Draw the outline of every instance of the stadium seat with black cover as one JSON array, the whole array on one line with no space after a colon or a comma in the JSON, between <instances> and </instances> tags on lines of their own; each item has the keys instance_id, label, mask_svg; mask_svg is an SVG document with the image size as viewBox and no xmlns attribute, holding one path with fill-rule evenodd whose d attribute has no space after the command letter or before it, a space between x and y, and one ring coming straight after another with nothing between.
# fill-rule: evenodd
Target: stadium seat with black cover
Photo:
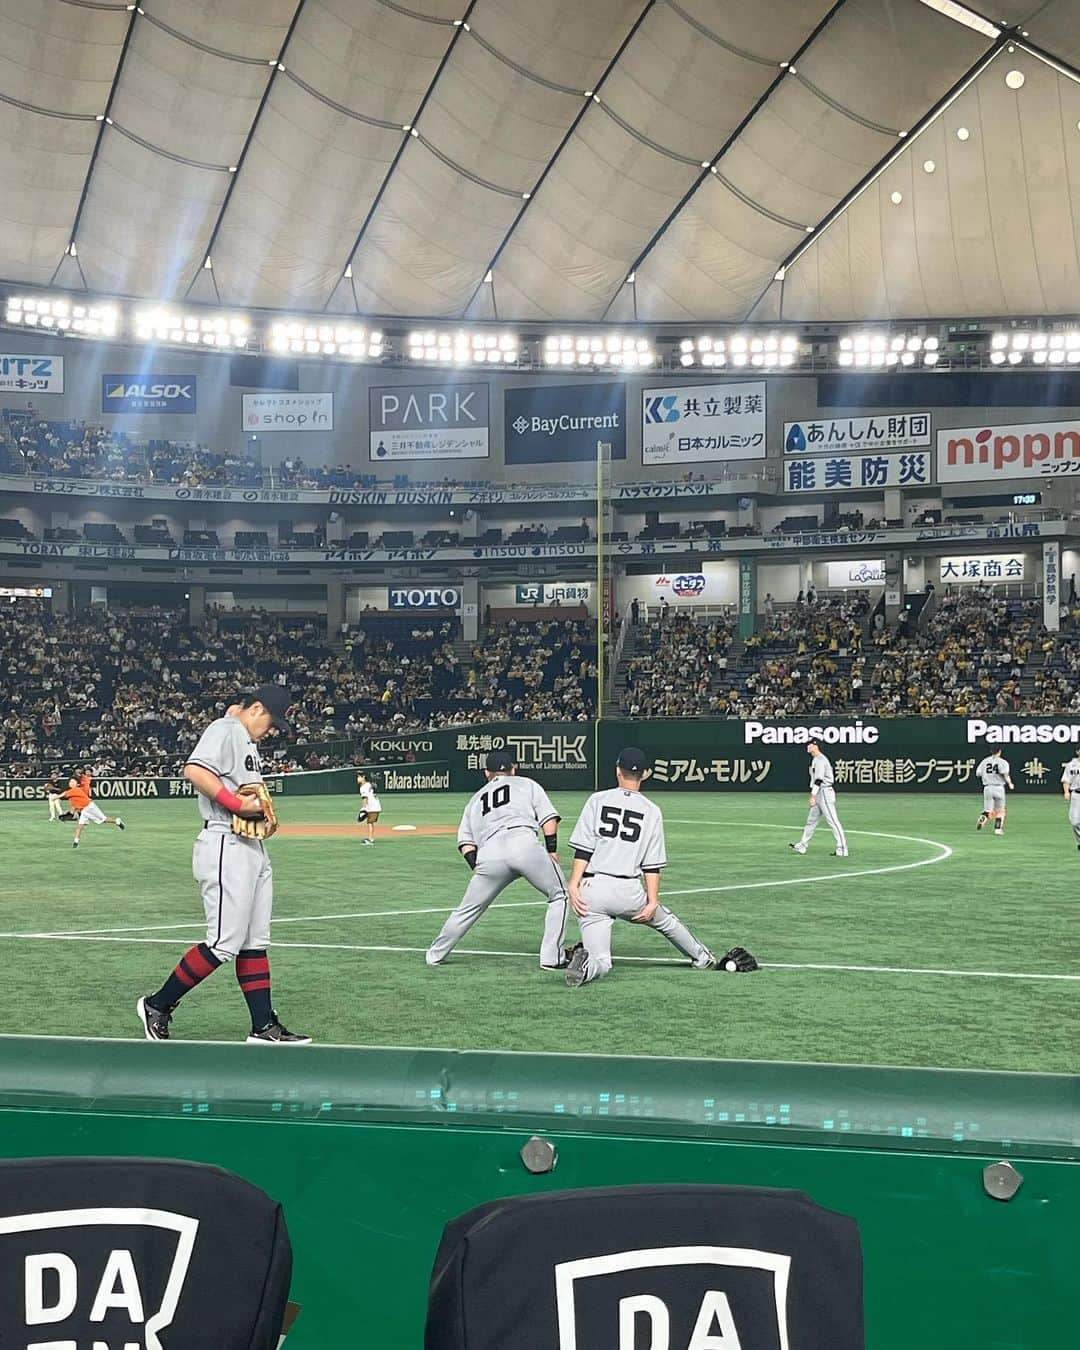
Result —
<instances>
[{"instance_id":1,"label":"stadium seat with black cover","mask_svg":"<svg viewBox=\"0 0 1080 1350\"><path fill-rule=\"evenodd\" d=\"M656 1185L560 1192L497 1200L474 1209L447 1224L433 1267L424 1350L693 1350L707 1346L738 1346L742 1350L864 1350L862 1255L856 1220L823 1208L799 1191L747 1187Z\"/></svg>"},{"instance_id":2,"label":"stadium seat with black cover","mask_svg":"<svg viewBox=\"0 0 1080 1350\"><path fill-rule=\"evenodd\" d=\"M162 1350L277 1350L291 1278L292 1251L281 1207L258 1188L219 1168L180 1161L130 1158L41 1158L0 1162L0 1345L125 1346Z\"/></svg>"}]
</instances>

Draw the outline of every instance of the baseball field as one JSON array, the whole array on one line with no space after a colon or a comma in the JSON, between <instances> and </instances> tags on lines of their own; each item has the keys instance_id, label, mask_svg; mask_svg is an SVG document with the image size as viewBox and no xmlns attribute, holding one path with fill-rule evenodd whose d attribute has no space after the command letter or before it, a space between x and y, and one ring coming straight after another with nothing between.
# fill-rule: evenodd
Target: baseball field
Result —
<instances>
[{"instance_id":1,"label":"baseball field","mask_svg":"<svg viewBox=\"0 0 1080 1350\"><path fill-rule=\"evenodd\" d=\"M275 1005L287 1025L328 1043L829 1061L1070 1072L1080 1071L1080 926L1077 922L1080 859L1059 798L1013 796L1005 838L974 832L978 797L873 795L840 799L852 856L836 860L824 825L806 857L791 852L807 810L801 794L664 794L669 859L663 899L718 953L735 944L752 949L764 968L751 976L694 972L657 933L623 924L615 928L615 969L607 980L572 991L536 962L543 902L522 880L513 884L442 968L427 969L422 953L468 882L452 836L464 797L384 795L384 832L374 848L361 846L354 798L284 798L280 810L290 829L271 842L276 894L272 960ZM198 814L189 801L136 801L121 808L128 830L88 826L80 850L71 849L72 825L48 822L45 803L3 805L0 1032L116 1037L141 1036L133 1006L206 931L189 863ZM247 1031L246 1011L231 971L223 969L184 1000L173 1023L174 1039L237 1040ZM569 866L569 829L583 798L555 794L563 815L561 858Z\"/></svg>"}]
</instances>

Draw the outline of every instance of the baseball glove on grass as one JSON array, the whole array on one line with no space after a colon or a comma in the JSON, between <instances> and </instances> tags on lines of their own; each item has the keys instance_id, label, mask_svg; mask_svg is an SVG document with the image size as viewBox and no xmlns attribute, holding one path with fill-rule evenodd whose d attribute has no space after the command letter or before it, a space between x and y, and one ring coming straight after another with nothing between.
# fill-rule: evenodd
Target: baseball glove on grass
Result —
<instances>
[{"instance_id":1,"label":"baseball glove on grass","mask_svg":"<svg viewBox=\"0 0 1080 1350\"><path fill-rule=\"evenodd\" d=\"M742 947L734 947L717 961L717 970L722 972L733 973L753 972L760 968L758 963L751 953Z\"/></svg>"},{"instance_id":2,"label":"baseball glove on grass","mask_svg":"<svg viewBox=\"0 0 1080 1350\"><path fill-rule=\"evenodd\" d=\"M232 829L234 834L251 839L267 839L275 833L278 827L278 822L272 798L264 782L251 782L237 788L237 795L256 799L262 810L262 815L254 818L247 818L234 814L232 818Z\"/></svg>"}]
</instances>

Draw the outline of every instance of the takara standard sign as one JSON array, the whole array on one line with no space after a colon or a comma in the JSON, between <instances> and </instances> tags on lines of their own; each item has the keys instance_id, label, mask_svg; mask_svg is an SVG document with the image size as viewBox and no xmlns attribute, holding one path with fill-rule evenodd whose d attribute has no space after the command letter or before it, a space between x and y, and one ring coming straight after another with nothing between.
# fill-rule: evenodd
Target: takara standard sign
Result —
<instances>
[{"instance_id":1,"label":"takara standard sign","mask_svg":"<svg viewBox=\"0 0 1080 1350\"><path fill-rule=\"evenodd\" d=\"M375 387L369 390L370 460L394 460L487 458L489 451L489 388L485 383L456 383L447 385Z\"/></svg>"},{"instance_id":2,"label":"takara standard sign","mask_svg":"<svg viewBox=\"0 0 1080 1350\"><path fill-rule=\"evenodd\" d=\"M784 449L787 454L822 454L835 451L850 452L878 451L931 445L931 416L929 412L882 414L870 417L822 419L790 422L784 424Z\"/></svg>"},{"instance_id":3,"label":"takara standard sign","mask_svg":"<svg viewBox=\"0 0 1080 1350\"><path fill-rule=\"evenodd\" d=\"M988 426L939 430L937 437L938 479L942 482L1027 478L1038 476L1069 476L1080 473L1080 421Z\"/></svg>"},{"instance_id":4,"label":"takara standard sign","mask_svg":"<svg viewBox=\"0 0 1080 1350\"><path fill-rule=\"evenodd\" d=\"M766 455L766 383L762 381L646 389L642 395L643 464L655 464L760 459Z\"/></svg>"},{"instance_id":5,"label":"takara standard sign","mask_svg":"<svg viewBox=\"0 0 1080 1350\"><path fill-rule=\"evenodd\" d=\"M325 432L334 430L333 393L275 393L243 394L243 425L245 431L255 434L286 431L301 432Z\"/></svg>"},{"instance_id":6,"label":"takara standard sign","mask_svg":"<svg viewBox=\"0 0 1080 1350\"><path fill-rule=\"evenodd\" d=\"M0 392L10 392L26 394L43 393L62 393L64 389L64 357L48 355L0 354Z\"/></svg>"},{"instance_id":7,"label":"takara standard sign","mask_svg":"<svg viewBox=\"0 0 1080 1350\"><path fill-rule=\"evenodd\" d=\"M787 458L783 464L785 491L791 493L850 490L849 489L922 486L930 482L931 451L908 451L897 455L877 454L849 455L818 459Z\"/></svg>"}]
</instances>

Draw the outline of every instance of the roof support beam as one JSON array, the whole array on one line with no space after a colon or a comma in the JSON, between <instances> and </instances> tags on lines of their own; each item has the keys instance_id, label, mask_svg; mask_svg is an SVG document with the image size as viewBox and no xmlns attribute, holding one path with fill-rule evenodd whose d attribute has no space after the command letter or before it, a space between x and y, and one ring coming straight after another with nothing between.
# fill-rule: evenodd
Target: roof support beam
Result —
<instances>
[{"instance_id":1,"label":"roof support beam","mask_svg":"<svg viewBox=\"0 0 1080 1350\"><path fill-rule=\"evenodd\" d=\"M111 113L125 62L139 15L138 6L131 8L130 17L105 106L99 125L98 133L88 166L69 236L68 249L64 256L70 256L71 245L77 243L77 233L105 134L111 123ZM63 262L61 257L54 270L50 284L54 284ZM85 285L85 277L80 263L79 271Z\"/></svg>"},{"instance_id":2,"label":"roof support beam","mask_svg":"<svg viewBox=\"0 0 1080 1350\"><path fill-rule=\"evenodd\" d=\"M778 67L776 76L724 142L711 161L711 165L717 165L764 107L772 95L787 76L789 67L795 65L843 7L847 0L837 0L806 38L784 67ZM636 274L646 259L693 196L711 176L711 167L702 170L656 231L628 269L628 274ZM605 310L605 317L617 295L616 291Z\"/></svg>"},{"instance_id":3,"label":"roof support beam","mask_svg":"<svg viewBox=\"0 0 1080 1350\"><path fill-rule=\"evenodd\" d=\"M230 176L230 182L219 210L206 247L200 271L205 267L207 258L212 261L213 249L241 174L258 126L272 90L276 78L284 64L286 53L301 16L306 0L298 0L277 58L273 63L266 85L250 125L234 172ZM196 271L185 292L185 296L189 295L199 275ZM213 285L217 293L216 278Z\"/></svg>"},{"instance_id":4,"label":"roof support beam","mask_svg":"<svg viewBox=\"0 0 1080 1350\"><path fill-rule=\"evenodd\" d=\"M483 273L485 279L494 269L529 207L536 198L540 188L568 143L592 105L592 98L586 98L583 91L583 103L549 160L532 190L528 199L517 212L506 233ZM643 9L594 85L594 94L599 91L612 73L657 0L648 0ZM467 313L485 281L482 280L475 288L462 312L462 318Z\"/></svg>"},{"instance_id":5,"label":"roof support beam","mask_svg":"<svg viewBox=\"0 0 1080 1350\"><path fill-rule=\"evenodd\" d=\"M417 125L427 105L474 10L478 0L470 0L461 22L455 21L453 34L431 79L410 124L410 130L405 132L361 225L342 272L322 307L324 313L342 281L352 267L353 261L411 138L411 132ZM352 292L355 298L355 285Z\"/></svg>"},{"instance_id":6,"label":"roof support beam","mask_svg":"<svg viewBox=\"0 0 1080 1350\"><path fill-rule=\"evenodd\" d=\"M871 186L929 125L933 123L998 56L1008 44L1016 42L1011 32L1005 32L937 102L906 136L883 156L845 196L818 222L811 234L784 258L776 271L785 275L806 251L850 206L867 188ZM750 317L774 282L770 281L749 307L743 319Z\"/></svg>"}]
</instances>

